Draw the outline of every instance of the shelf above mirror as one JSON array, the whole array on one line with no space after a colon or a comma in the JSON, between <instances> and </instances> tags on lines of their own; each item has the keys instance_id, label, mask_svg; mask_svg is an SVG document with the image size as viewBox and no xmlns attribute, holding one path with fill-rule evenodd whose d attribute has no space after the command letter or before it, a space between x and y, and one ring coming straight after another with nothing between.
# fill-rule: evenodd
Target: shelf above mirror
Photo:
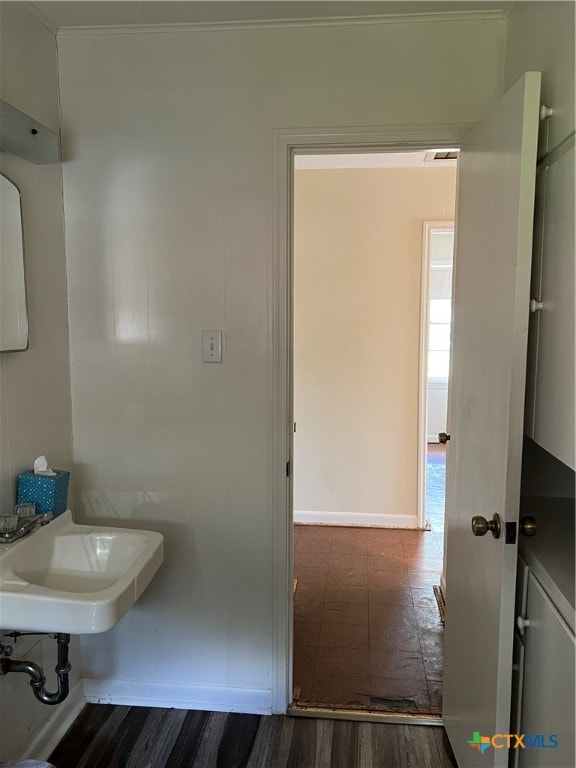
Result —
<instances>
[{"instance_id":1,"label":"shelf above mirror","mask_svg":"<svg viewBox=\"0 0 576 768\"><path fill-rule=\"evenodd\" d=\"M60 154L58 134L14 107L5 101L0 99L0 151L14 154L38 165L56 163L60 162Z\"/></svg>"}]
</instances>

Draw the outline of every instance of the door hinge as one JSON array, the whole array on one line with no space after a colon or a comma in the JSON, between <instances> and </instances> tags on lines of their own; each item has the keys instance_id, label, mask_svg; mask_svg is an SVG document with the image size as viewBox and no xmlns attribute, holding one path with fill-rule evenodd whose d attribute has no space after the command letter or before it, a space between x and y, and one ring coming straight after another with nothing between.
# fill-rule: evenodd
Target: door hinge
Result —
<instances>
[{"instance_id":1,"label":"door hinge","mask_svg":"<svg viewBox=\"0 0 576 768\"><path fill-rule=\"evenodd\" d=\"M290 477L291 473L291 463L289 459L286 464L286 477Z\"/></svg>"}]
</instances>

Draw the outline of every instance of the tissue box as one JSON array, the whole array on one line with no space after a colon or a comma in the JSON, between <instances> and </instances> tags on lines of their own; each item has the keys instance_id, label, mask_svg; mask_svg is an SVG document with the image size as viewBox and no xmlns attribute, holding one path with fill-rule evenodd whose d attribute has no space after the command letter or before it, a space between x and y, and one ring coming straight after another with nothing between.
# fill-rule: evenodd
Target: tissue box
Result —
<instances>
[{"instance_id":1,"label":"tissue box","mask_svg":"<svg viewBox=\"0 0 576 768\"><path fill-rule=\"evenodd\" d=\"M67 509L68 488L70 472L62 470L53 470L57 473L53 476L36 474L31 471L20 474L18 478L18 503L35 502L37 514L41 514L51 511L55 517Z\"/></svg>"}]
</instances>

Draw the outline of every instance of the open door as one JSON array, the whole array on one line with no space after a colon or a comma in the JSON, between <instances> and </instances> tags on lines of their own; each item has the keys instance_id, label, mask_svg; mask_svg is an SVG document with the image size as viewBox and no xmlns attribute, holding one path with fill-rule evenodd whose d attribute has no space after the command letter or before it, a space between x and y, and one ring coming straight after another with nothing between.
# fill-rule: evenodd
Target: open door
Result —
<instances>
[{"instance_id":1,"label":"open door","mask_svg":"<svg viewBox=\"0 0 576 768\"><path fill-rule=\"evenodd\" d=\"M518 519L519 506L534 196L541 73L528 72L516 83L468 136L462 147L458 183L450 412L451 439L446 502L446 617L443 721L460 768L504 768L509 763L506 738L484 743L481 738L509 733ZM496 530L495 514L499 516L499 536L481 521L482 517ZM475 536L471 523L475 517Z\"/></svg>"}]
</instances>

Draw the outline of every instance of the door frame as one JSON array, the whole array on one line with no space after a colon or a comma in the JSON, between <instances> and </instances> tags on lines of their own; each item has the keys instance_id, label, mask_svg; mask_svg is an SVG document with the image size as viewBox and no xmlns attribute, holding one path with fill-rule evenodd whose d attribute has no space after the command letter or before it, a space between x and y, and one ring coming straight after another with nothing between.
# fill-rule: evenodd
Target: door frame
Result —
<instances>
[{"instance_id":1,"label":"door frame","mask_svg":"<svg viewBox=\"0 0 576 768\"><path fill-rule=\"evenodd\" d=\"M403 125L343 128L277 129L273 131L272 228L272 258L267 280L269 359L268 386L270 450L268 456L268 498L272 517L273 561L272 597L273 621L271 685L273 714L284 714L292 700L293 604L293 530L291 461L293 454L293 238L293 159L295 154L348 153L419 150L435 148L459 148L463 139L474 124L440 124L436 125Z\"/></svg>"},{"instance_id":2,"label":"door frame","mask_svg":"<svg viewBox=\"0 0 576 768\"><path fill-rule=\"evenodd\" d=\"M428 365L429 316L430 246L432 232L440 230L445 231L455 231L455 220L424 220L422 230L421 288L420 299L419 384L418 437L418 492L417 525L418 529L424 529L426 522L426 483L427 449L428 381L427 371Z\"/></svg>"}]
</instances>

